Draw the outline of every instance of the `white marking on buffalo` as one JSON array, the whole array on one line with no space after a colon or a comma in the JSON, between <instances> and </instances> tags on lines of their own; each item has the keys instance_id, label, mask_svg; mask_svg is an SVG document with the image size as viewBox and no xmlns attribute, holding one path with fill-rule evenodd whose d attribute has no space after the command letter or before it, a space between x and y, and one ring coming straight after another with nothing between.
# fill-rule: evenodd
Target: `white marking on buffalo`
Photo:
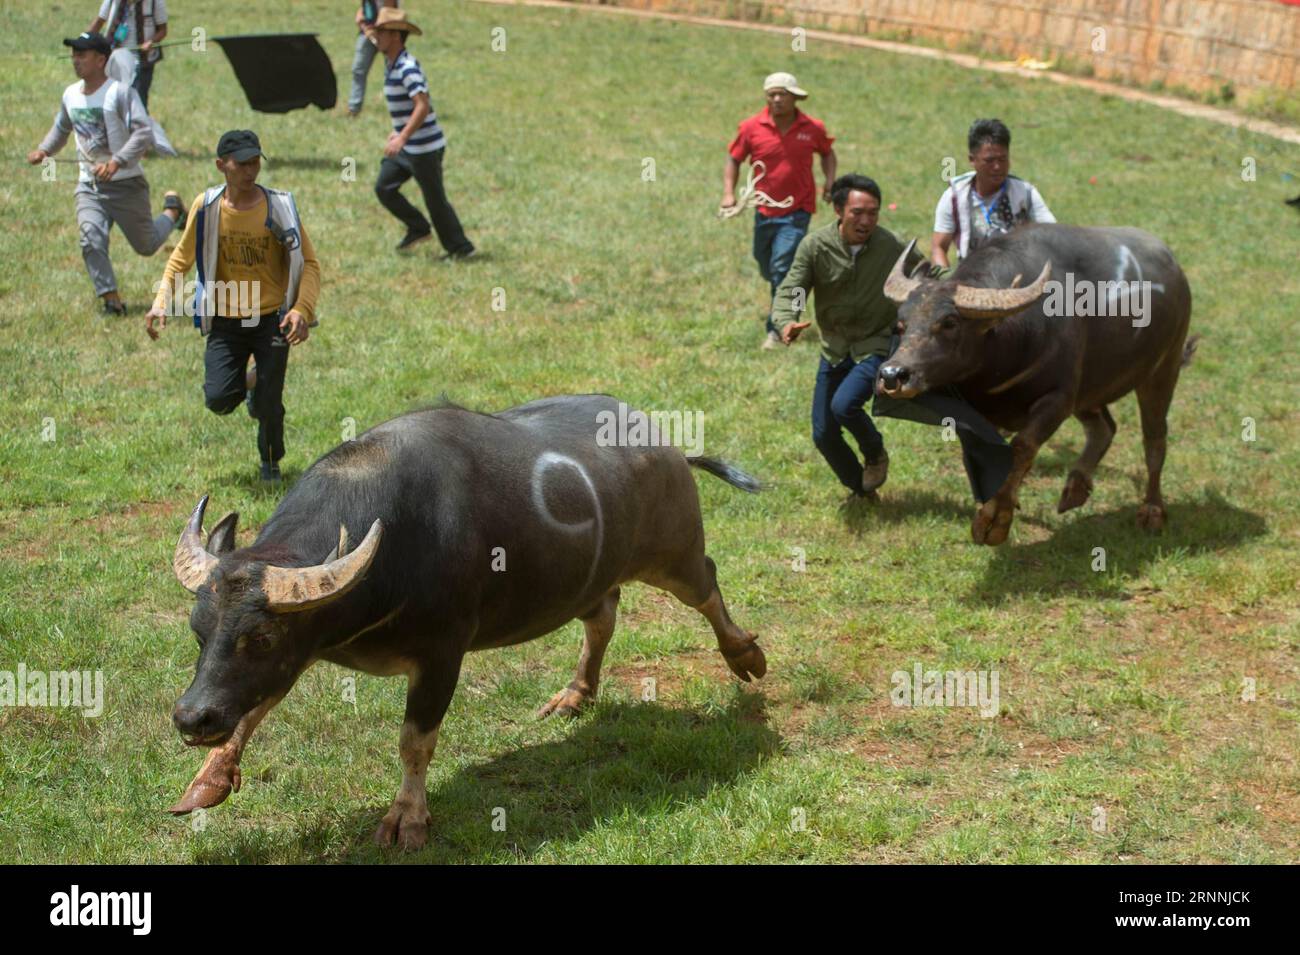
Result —
<instances>
[{"instance_id":1,"label":"white marking on buffalo","mask_svg":"<svg viewBox=\"0 0 1300 955\"><path fill-rule=\"evenodd\" d=\"M553 528L569 535L579 535L591 532L594 537L594 547L589 569L581 590L585 592L592 582L600 558L603 536L603 518L599 499L595 486L584 467L574 459L554 452L544 452L536 461L532 475L532 490L534 505L545 521ZM575 471L588 490L593 503L594 515L587 520L571 524L560 521L551 514L545 499L545 474L554 467L565 467Z\"/></svg>"}]
</instances>

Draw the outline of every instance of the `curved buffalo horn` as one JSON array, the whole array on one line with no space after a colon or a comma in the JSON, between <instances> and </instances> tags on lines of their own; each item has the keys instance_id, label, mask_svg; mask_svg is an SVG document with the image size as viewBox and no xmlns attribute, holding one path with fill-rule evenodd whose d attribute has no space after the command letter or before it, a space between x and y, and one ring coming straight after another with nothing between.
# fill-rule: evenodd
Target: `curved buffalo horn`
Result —
<instances>
[{"instance_id":1,"label":"curved buffalo horn","mask_svg":"<svg viewBox=\"0 0 1300 955\"><path fill-rule=\"evenodd\" d=\"M909 243L893 267L883 287L884 295L896 303L902 303L907 299L913 290L919 286L921 282L920 278L908 277L905 273L905 265L906 261L916 245L916 240L912 239Z\"/></svg>"},{"instance_id":2,"label":"curved buffalo horn","mask_svg":"<svg viewBox=\"0 0 1300 955\"><path fill-rule=\"evenodd\" d=\"M203 516L209 499L208 495L204 495L199 501L177 543L173 559L173 570L179 582L191 593L196 593L207 581L218 562L218 558L209 552L201 542L201 531Z\"/></svg>"},{"instance_id":3,"label":"curved buffalo horn","mask_svg":"<svg viewBox=\"0 0 1300 955\"><path fill-rule=\"evenodd\" d=\"M267 598L267 609L279 613L300 611L318 606L344 594L362 580L377 553L383 529L381 521L376 518L359 546L351 553L324 564L302 568L287 568L266 566L262 581L262 588Z\"/></svg>"},{"instance_id":4,"label":"curved buffalo horn","mask_svg":"<svg viewBox=\"0 0 1300 955\"><path fill-rule=\"evenodd\" d=\"M1051 274L1051 264L1050 259L1032 284L1019 289L1014 281L1010 288L982 288L958 285L953 297L954 304L961 317L973 319L988 319L1005 317L1029 307L1044 293L1045 285Z\"/></svg>"}]
</instances>

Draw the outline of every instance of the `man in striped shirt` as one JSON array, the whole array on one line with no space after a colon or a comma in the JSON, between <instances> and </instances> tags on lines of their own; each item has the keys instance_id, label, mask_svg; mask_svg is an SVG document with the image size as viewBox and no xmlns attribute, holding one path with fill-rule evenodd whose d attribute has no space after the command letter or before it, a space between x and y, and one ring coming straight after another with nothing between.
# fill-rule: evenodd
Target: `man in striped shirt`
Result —
<instances>
[{"instance_id":1,"label":"man in striped shirt","mask_svg":"<svg viewBox=\"0 0 1300 955\"><path fill-rule=\"evenodd\" d=\"M430 104L427 81L419 64L404 46L407 33L421 35L421 30L407 18L405 11L386 7L379 11L374 30L376 48L384 55L387 69L384 89L394 128L386 144L375 191L381 203L407 227L407 233L397 247L398 252L405 252L431 237L430 221L399 191L407 180L414 177L422 192L436 233L445 251L444 260L467 259L477 251L465 235L455 211L447 199L442 182L442 165L446 139Z\"/></svg>"}]
</instances>

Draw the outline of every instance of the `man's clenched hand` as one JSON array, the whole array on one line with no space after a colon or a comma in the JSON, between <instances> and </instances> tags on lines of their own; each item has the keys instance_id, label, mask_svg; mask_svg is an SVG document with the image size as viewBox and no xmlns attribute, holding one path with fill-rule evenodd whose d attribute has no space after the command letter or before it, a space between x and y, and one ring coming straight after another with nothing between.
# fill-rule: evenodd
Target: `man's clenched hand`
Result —
<instances>
[{"instance_id":1,"label":"man's clenched hand","mask_svg":"<svg viewBox=\"0 0 1300 955\"><path fill-rule=\"evenodd\" d=\"M295 345L306 341L309 336L308 322L298 310L291 310L283 318L279 326L281 331L290 345Z\"/></svg>"},{"instance_id":2,"label":"man's clenched hand","mask_svg":"<svg viewBox=\"0 0 1300 955\"><path fill-rule=\"evenodd\" d=\"M154 305L146 315L145 331L153 341L158 339L160 331L166 327L166 320L167 318L165 309ZM158 324L155 329L155 319Z\"/></svg>"}]
</instances>

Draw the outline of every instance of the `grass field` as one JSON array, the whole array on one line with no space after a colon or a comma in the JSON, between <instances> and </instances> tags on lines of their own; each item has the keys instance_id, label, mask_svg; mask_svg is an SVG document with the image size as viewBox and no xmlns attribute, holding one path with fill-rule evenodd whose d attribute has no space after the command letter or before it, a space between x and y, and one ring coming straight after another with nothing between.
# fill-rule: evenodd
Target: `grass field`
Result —
<instances>
[{"instance_id":1,"label":"grass field","mask_svg":"<svg viewBox=\"0 0 1300 955\"><path fill-rule=\"evenodd\" d=\"M599 15L418 0L409 7L427 34L413 42L448 134L447 189L482 257L457 267L391 253L401 231L370 191L387 128L377 65L361 119L311 109L280 116L251 113L222 54L171 51L156 73L152 105L184 157L146 163L151 186L193 196L216 176L207 157L224 128L256 128L270 157L262 182L294 192L323 264L322 324L289 363L286 476L291 479L345 436L444 394L487 411L553 393L607 391L644 408L704 411L706 451L750 469L770 486L756 498L700 477L706 527L732 614L767 648L769 677L744 688L730 678L704 620L656 590L627 587L598 705L575 722L535 721L534 710L571 678L582 629L468 659L430 771L431 841L421 861L1293 862L1300 847L1298 536L1300 532L1300 418L1296 410L1296 214L1280 201L1296 190L1300 151L1265 138L1054 85L983 75L924 60L819 44L794 55L780 37ZM254 426L243 412L219 419L201 405L202 340L178 322L155 344L143 334L142 306L165 258L139 259L116 233L112 251L131 316L103 325L77 250L71 165L52 183L19 159L41 139L72 72L56 41L85 27L93 4L68 23L66 7L0 11L4 229L0 234L0 375L6 381L0 455L0 670L102 669L107 689L101 717L55 708L0 708L0 826L9 862L376 861L391 858L368 841L401 780L396 748L405 684L317 664L264 724L244 759L244 788L195 827L165 814L201 762L169 725L170 708L194 673L188 597L169 570L176 536L199 495L212 494L212 515L240 510L245 544L281 496L257 485ZM1087 507L1059 518L1054 504L1083 434L1071 421L1043 452L1026 485L1010 541L996 550L969 544L970 502L956 447L931 428L884 420L893 467L879 507L851 510L808 435L816 342L760 353L764 289L749 254L749 221L715 222L724 148L739 119L759 108L762 76L793 69L837 141L842 170L870 173L885 189L884 227L928 237L945 156L964 168L964 130L976 115L998 115L1013 128L1015 170L1038 185L1062 222L1141 225L1169 242L1191 279L1200 352L1174 397L1165 485L1171 527L1149 538L1133 523L1145 476L1134 400L1113 407L1120 430ZM172 34L318 30L346 93L354 29L338 3L193 0L174 16ZM891 706L891 673L922 668L998 671L1000 712ZM657 702L641 702L643 678L656 680ZM505 27L506 51L492 51L492 28Z\"/></svg>"}]
</instances>

